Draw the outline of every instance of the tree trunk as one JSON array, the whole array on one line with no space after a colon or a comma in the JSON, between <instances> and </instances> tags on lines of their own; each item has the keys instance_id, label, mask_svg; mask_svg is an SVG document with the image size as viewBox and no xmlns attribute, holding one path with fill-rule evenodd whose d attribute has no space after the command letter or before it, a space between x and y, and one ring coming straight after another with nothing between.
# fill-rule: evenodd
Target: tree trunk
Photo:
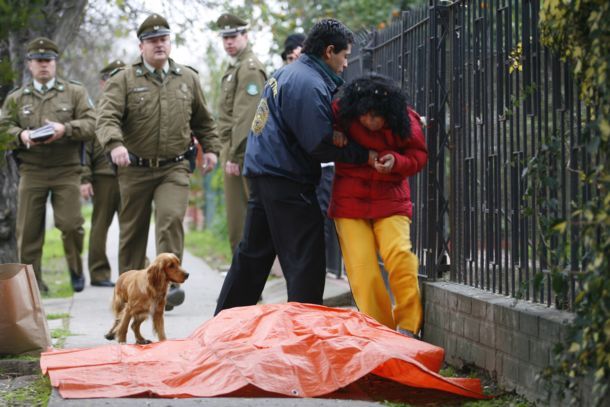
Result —
<instances>
[{"instance_id":1,"label":"tree trunk","mask_svg":"<svg viewBox=\"0 0 610 407\"><path fill-rule=\"evenodd\" d=\"M5 156L0 159L0 263L13 263L18 261L16 238L15 240L17 197L18 173L17 168L12 158L6 158Z\"/></svg>"}]
</instances>

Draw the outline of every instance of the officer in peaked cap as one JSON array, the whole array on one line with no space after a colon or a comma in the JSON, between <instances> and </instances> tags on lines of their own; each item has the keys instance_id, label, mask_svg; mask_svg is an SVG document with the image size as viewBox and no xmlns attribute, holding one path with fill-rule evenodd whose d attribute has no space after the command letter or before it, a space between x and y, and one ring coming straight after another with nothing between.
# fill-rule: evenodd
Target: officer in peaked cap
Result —
<instances>
[{"instance_id":1,"label":"officer in peaked cap","mask_svg":"<svg viewBox=\"0 0 610 407\"><path fill-rule=\"evenodd\" d=\"M216 164L220 147L214 121L207 108L197 71L187 66L176 63L170 56L171 48L170 27L166 19L155 13L143 20L137 31L141 56L136 62L114 72L106 83L99 105L96 134L105 152L109 154L117 170L121 201L120 215L119 272L145 268L146 250L151 217L155 217L156 246L158 253L169 252L182 258L184 246L184 231L182 223L188 204L190 170L189 159L197 151L191 148L192 137L196 138L203 150L204 171L211 171ZM173 287L167 297L167 306L180 305L184 299L184 290Z\"/></svg>"},{"instance_id":2,"label":"officer in peaked cap","mask_svg":"<svg viewBox=\"0 0 610 407\"><path fill-rule=\"evenodd\" d=\"M79 192L81 165L81 143L90 140L94 137L95 120L93 108L85 88L82 84L62 78L56 75L59 50L57 44L48 38L39 37L26 44L27 65L33 78L7 96L0 120L15 139L15 153L18 158L20 177L18 194L17 227L18 255L21 263L33 265L40 292L47 292L48 288L42 278L41 263L45 229L45 203L50 193L53 197L52 202L56 227L61 231L64 251L73 289L77 292L82 291L84 287L82 252L84 233ZM51 124L53 133L48 139L32 139L32 130Z\"/></svg>"},{"instance_id":3,"label":"officer in peaked cap","mask_svg":"<svg viewBox=\"0 0 610 407\"><path fill-rule=\"evenodd\" d=\"M246 141L267 76L264 66L254 54L248 42L247 22L234 15L226 13L218 17L217 24L224 48L230 59L230 63L222 79L219 112L219 132L223 146L220 159L224 169L224 186L229 239L233 251L241 239L249 194L247 183L242 173Z\"/></svg>"},{"instance_id":4,"label":"officer in peaked cap","mask_svg":"<svg viewBox=\"0 0 610 407\"><path fill-rule=\"evenodd\" d=\"M110 287L116 285L111 280L111 267L106 252L106 243L108 231L116 212L117 216L120 208L120 196L117 178L105 155L103 150L97 138L85 144L85 161L82 169L80 190L83 200L91 200L93 208L89 237L88 256L88 265L91 286ZM105 83L116 70L125 66L123 60L117 59L104 66L99 72L100 76L99 86L102 90Z\"/></svg>"},{"instance_id":5,"label":"officer in peaked cap","mask_svg":"<svg viewBox=\"0 0 610 407\"><path fill-rule=\"evenodd\" d=\"M107 65L99 72L101 76L100 78L103 82L104 81L108 80L111 74L112 73L117 69L121 68L125 66L125 64L122 60L118 59L113 61Z\"/></svg>"},{"instance_id":6,"label":"officer in peaked cap","mask_svg":"<svg viewBox=\"0 0 610 407\"><path fill-rule=\"evenodd\" d=\"M27 46L27 55L26 55L29 60L35 59L46 60L54 60L58 58L59 50L57 44L51 40L47 38L43 37L38 37L30 42Z\"/></svg>"},{"instance_id":7,"label":"officer in peaked cap","mask_svg":"<svg viewBox=\"0 0 610 407\"><path fill-rule=\"evenodd\" d=\"M147 39L171 34L170 27L166 19L158 14L152 14L142 22L137 31L137 35L140 41Z\"/></svg>"},{"instance_id":8,"label":"officer in peaked cap","mask_svg":"<svg viewBox=\"0 0 610 407\"><path fill-rule=\"evenodd\" d=\"M248 23L242 19L232 14L228 13L224 13L217 19L217 23L219 30L220 35L223 37L232 36L241 33L245 32L249 27Z\"/></svg>"}]
</instances>

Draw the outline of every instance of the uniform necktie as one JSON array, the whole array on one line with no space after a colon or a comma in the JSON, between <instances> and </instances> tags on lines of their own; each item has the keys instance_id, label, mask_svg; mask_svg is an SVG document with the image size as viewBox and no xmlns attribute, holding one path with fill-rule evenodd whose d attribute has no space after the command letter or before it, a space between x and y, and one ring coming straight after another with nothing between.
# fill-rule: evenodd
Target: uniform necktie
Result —
<instances>
[{"instance_id":1,"label":"uniform necktie","mask_svg":"<svg viewBox=\"0 0 610 407\"><path fill-rule=\"evenodd\" d=\"M159 79L162 83L164 78L164 73L162 69L155 69L154 73L158 80Z\"/></svg>"},{"instance_id":2,"label":"uniform necktie","mask_svg":"<svg viewBox=\"0 0 610 407\"><path fill-rule=\"evenodd\" d=\"M48 86L47 88L46 84L43 84L41 87L41 93L44 94L48 91Z\"/></svg>"}]
</instances>

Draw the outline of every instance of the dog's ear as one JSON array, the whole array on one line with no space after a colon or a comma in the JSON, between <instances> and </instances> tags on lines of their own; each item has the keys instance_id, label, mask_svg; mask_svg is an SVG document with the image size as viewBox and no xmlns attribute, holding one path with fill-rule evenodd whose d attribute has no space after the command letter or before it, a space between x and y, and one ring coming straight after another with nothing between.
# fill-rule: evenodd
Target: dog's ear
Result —
<instances>
[{"instance_id":1,"label":"dog's ear","mask_svg":"<svg viewBox=\"0 0 610 407\"><path fill-rule=\"evenodd\" d=\"M167 278L166 279L165 266L163 259L160 259L159 256L153 262L149 267L148 272L148 277L150 285L157 288L162 288L166 282Z\"/></svg>"}]
</instances>

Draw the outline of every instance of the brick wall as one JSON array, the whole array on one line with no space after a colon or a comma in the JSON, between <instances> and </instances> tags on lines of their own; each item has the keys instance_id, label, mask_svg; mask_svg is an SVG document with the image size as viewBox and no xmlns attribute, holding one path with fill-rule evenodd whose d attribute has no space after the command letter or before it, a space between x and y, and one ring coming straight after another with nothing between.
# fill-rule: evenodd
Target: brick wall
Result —
<instances>
[{"instance_id":1,"label":"brick wall","mask_svg":"<svg viewBox=\"0 0 610 407\"><path fill-rule=\"evenodd\" d=\"M445 360L450 364L457 366L473 364L488 371L504 389L513 390L533 401L544 401L548 397L542 382L536 381L536 376L551 363L553 356L552 351L555 343L566 338L568 324L574 316L570 313L556 310L543 305L535 304L491 293L467 286L448 282L427 282L423 284L425 308L424 341L444 347L446 354Z\"/></svg>"}]
</instances>

